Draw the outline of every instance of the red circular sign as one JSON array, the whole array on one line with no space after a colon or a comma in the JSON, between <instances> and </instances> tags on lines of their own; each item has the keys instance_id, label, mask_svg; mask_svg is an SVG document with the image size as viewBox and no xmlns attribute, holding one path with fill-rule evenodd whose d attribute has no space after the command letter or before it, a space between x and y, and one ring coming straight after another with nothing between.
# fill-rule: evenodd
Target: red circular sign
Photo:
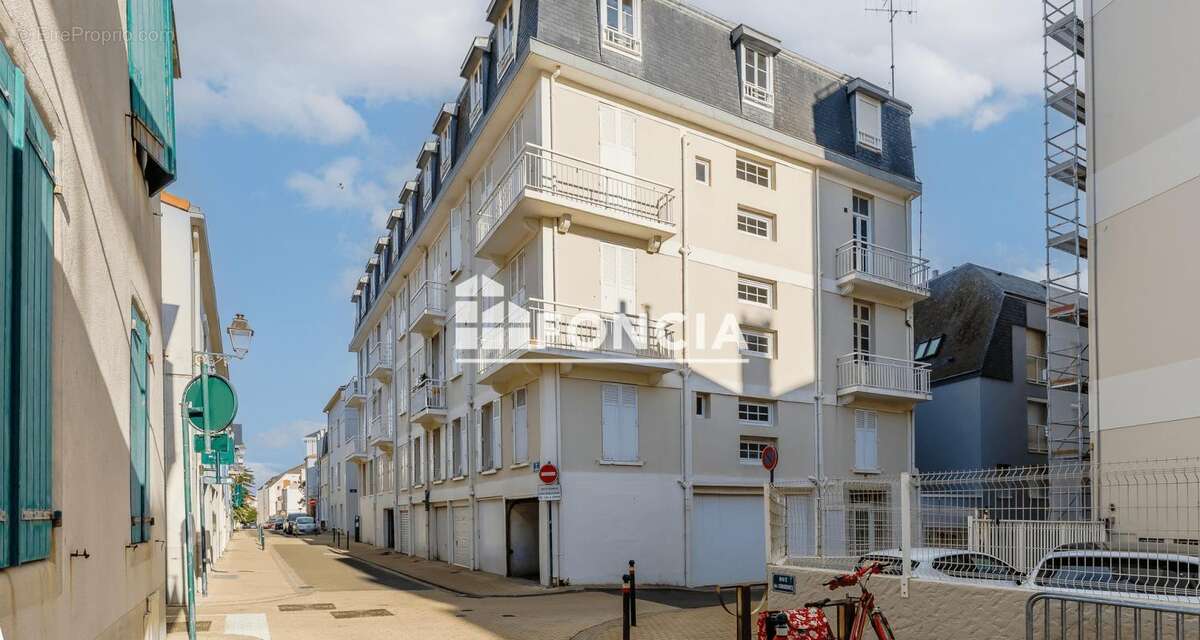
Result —
<instances>
[{"instance_id":1,"label":"red circular sign","mask_svg":"<svg viewBox=\"0 0 1200 640\"><path fill-rule=\"evenodd\" d=\"M761 454L761 463L766 470L771 471L775 469L779 461L778 450L773 446L768 445L768 446L764 448Z\"/></svg>"},{"instance_id":2,"label":"red circular sign","mask_svg":"<svg viewBox=\"0 0 1200 640\"><path fill-rule=\"evenodd\" d=\"M555 465L547 463L540 467L539 472L539 477L544 484L552 484L556 482L558 478L558 471Z\"/></svg>"}]
</instances>

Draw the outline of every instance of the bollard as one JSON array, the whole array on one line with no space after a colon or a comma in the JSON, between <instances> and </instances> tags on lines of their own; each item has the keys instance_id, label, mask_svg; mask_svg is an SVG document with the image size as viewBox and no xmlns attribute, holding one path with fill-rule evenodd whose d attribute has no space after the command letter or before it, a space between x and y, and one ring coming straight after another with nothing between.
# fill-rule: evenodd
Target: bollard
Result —
<instances>
[{"instance_id":1,"label":"bollard","mask_svg":"<svg viewBox=\"0 0 1200 640\"><path fill-rule=\"evenodd\" d=\"M631 559L628 563L629 567L629 576L630 594L629 598L630 620L630 627L637 627L636 600L637 596L636 581L636 574L635 561Z\"/></svg>"},{"instance_id":2,"label":"bollard","mask_svg":"<svg viewBox=\"0 0 1200 640\"><path fill-rule=\"evenodd\" d=\"M740 585L736 587L737 601L736 607L737 615L737 640L751 640L751 615L752 617L751 588L747 585Z\"/></svg>"},{"instance_id":3,"label":"bollard","mask_svg":"<svg viewBox=\"0 0 1200 640\"><path fill-rule=\"evenodd\" d=\"M630 596L631 582L631 576L625 573L622 577L622 640L630 640L630 620L631 600Z\"/></svg>"},{"instance_id":4,"label":"bollard","mask_svg":"<svg viewBox=\"0 0 1200 640\"><path fill-rule=\"evenodd\" d=\"M265 550L265 540L263 528L261 524L258 527L258 535L260 547L260 550Z\"/></svg>"}]
</instances>

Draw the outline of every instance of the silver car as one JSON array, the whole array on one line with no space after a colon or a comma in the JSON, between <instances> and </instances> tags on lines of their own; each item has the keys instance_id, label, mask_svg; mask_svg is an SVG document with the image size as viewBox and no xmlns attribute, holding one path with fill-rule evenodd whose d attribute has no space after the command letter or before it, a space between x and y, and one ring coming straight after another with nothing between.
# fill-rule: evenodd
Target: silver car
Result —
<instances>
[{"instance_id":1,"label":"silver car","mask_svg":"<svg viewBox=\"0 0 1200 640\"><path fill-rule=\"evenodd\" d=\"M295 519L292 526L293 533L296 535L301 535L314 534L319 532L319 527L314 518L307 516L303 516Z\"/></svg>"}]
</instances>

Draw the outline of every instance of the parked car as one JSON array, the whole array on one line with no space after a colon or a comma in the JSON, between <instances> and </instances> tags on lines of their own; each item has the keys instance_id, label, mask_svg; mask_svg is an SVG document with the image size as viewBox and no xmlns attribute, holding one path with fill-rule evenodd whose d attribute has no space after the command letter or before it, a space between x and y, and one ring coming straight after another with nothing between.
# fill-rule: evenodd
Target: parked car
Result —
<instances>
[{"instance_id":1,"label":"parked car","mask_svg":"<svg viewBox=\"0 0 1200 640\"><path fill-rule=\"evenodd\" d=\"M293 529L295 521L299 518L304 517L310 517L306 514L301 512L299 513L289 513L286 518L283 525L283 533L290 535L294 533Z\"/></svg>"},{"instance_id":2,"label":"parked car","mask_svg":"<svg viewBox=\"0 0 1200 640\"><path fill-rule=\"evenodd\" d=\"M1025 585L1037 590L1117 598L1140 597L1150 599L1200 604L1200 557L1195 546L1160 544L1117 545L1108 543L1081 543L1061 546L1042 558L1026 580Z\"/></svg>"},{"instance_id":3,"label":"parked car","mask_svg":"<svg viewBox=\"0 0 1200 640\"><path fill-rule=\"evenodd\" d=\"M1021 584L1026 577L1022 572L997 557L985 553L949 548L927 547L914 547L910 553L911 576L915 578L952 582L965 582L981 584L993 584L1006 581L1010 584ZM875 562L884 564L883 575L901 575L902 557L899 548L870 552L860 557L856 566L860 567L868 563Z\"/></svg>"},{"instance_id":4,"label":"parked car","mask_svg":"<svg viewBox=\"0 0 1200 640\"><path fill-rule=\"evenodd\" d=\"M292 530L292 535L297 535L314 534L319 532L319 526L313 517L305 516L296 519L293 523Z\"/></svg>"},{"instance_id":5,"label":"parked car","mask_svg":"<svg viewBox=\"0 0 1200 640\"><path fill-rule=\"evenodd\" d=\"M267 530L277 531L281 530L283 525L283 518L280 516L274 516L268 521Z\"/></svg>"}]
</instances>

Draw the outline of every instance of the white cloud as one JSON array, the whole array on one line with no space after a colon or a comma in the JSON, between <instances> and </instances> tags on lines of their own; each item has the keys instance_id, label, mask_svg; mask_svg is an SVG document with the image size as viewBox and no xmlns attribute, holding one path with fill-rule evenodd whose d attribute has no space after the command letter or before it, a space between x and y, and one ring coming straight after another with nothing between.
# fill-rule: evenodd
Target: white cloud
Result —
<instances>
[{"instance_id":1,"label":"white cloud","mask_svg":"<svg viewBox=\"0 0 1200 640\"><path fill-rule=\"evenodd\" d=\"M344 142L369 133L359 107L396 100L442 98L457 91L462 82L456 71L473 35L485 33L484 0L456 1L433 4L411 0L306 0L300 4L292 0L191 0L177 5L183 79L178 83L179 119L184 126L245 126L322 143Z\"/></svg>"},{"instance_id":2,"label":"white cloud","mask_svg":"<svg viewBox=\"0 0 1200 640\"><path fill-rule=\"evenodd\" d=\"M324 426L324 422L317 420L294 420L266 430L256 432L249 436L249 449L258 451L273 450L298 449L302 448L304 436L320 429Z\"/></svg>"},{"instance_id":3,"label":"white cloud","mask_svg":"<svg viewBox=\"0 0 1200 640\"><path fill-rule=\"evenodd\" d=\"M296 171L287 178L287 186L301 196L309 208L349 211L383 210L389 200L389 196L398 193L398 185L390 185L391 189L363 175L363 163L356 157L346 156L334 160L314 172Z\"/></svg>"}]
</instances>

